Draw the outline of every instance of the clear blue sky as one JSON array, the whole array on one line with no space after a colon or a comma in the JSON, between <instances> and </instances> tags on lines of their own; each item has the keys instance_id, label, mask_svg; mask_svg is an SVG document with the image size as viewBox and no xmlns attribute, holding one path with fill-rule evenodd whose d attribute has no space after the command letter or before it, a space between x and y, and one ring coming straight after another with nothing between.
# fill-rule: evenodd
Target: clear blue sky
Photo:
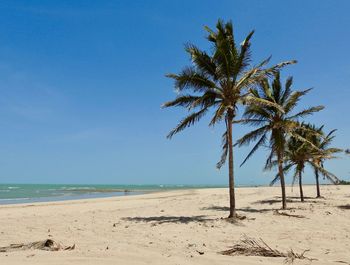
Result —
<instances>
[{"instance_id":1,"label":"clear blue sky","mask_svg":"<svg viewBox=\"0 0 350 265\"><path fill-rule=\"evenodd\" d=\"M253 57L255 63L273 54L272 63L295 58L300 63L284 70L283 76L293 75L295 80L294 88L316 88L302 102L303 106L322 104L326 105L326 110L310 118L311 123L326 124L327 129L338 128L335 144L339 147L349 147L350 123L349 105L350 87L350 0L306 0L283 1L278 0L226 1L183 0L169 1L160 0L148 1L66 1L62 0L34 1L0 1L0 183L97 183L144 184L148 183L227 184L227 169L219 171L214 168L220 154L220 138L224 127L207 128L207 120L168 141L165 137L167 133L185 113L180 109L161 110L160 105L175 96L172 81L163 76L169 72L176 72L190 62L183 49L183 43L192 42L203 48L208 48L203 29L204 24L214 28L217 18L233 21L237 40L241 41L251 29L257 30L252 41ZM268 183L274 173L261 173L266 152L262 150L244 167L237 168L249 149L235 149L236 177L239 184ZM344 157L326 165L341 178L348 178L350 170L349 159ZM234 134L236 138L244 133L248 128L234 127ZM307 180L312 181L311 174L307 172Z\"/></svg>"}]
</instances>

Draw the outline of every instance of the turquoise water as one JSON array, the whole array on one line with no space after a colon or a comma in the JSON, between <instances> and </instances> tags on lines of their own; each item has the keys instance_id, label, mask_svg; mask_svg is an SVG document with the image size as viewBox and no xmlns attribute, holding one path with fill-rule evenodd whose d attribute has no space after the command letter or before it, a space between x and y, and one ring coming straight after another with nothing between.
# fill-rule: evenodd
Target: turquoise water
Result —
<instances>
[{"instance_id":1,"label":"turquoise water","mask_svg":"<svg viewBox=\"0 0 350 265\"><path fill-rule=\"evenodd\" d=\"M24 203L41 202L56 201L81 199L97 198L119 196L126 196L139 194L143 194L148 192L166 190L178 189L197 188L218 187L222 186L205 186L183 185L80 185L48 184L0 184L0 204L9 204Z\"/></svg>"}]
</instances>

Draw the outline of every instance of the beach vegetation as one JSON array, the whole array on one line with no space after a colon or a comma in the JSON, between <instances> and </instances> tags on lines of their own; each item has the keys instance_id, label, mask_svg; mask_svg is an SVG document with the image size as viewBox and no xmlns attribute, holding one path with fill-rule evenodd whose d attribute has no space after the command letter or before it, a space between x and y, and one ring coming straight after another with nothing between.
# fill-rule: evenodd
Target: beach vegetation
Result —
<instances>
[{"instance_id":1,"label":"beach vegetation","mask_svg":"<svg viewBox=\"0 0 350 265\"><path fill-rule=\"evenodd\" d=\"M297 91L293 91L292 87L293 81L292 77L287 78L283 86L278 71L271 82L267 79L263 79L258 89L252 89L252 95L258 99L266 100L278 105L278 108L274 105L267 105L249 104L246 108L240 123L247 124L258 128L246 134L237 141L236 145L241 146L256 142L254 146L242 163L242 165L261 147L268 147L269 153L265 165L265 170L269 170L276 166L278 169L277 180L279 180L281 185L282 201L282 208L286 210L287 204L285 186L285 169L284 164L286 157L288 139L296 139L302 143L306 142L312 145L300 132L311 131L303 125L299 120L323 109L323 106L319 106L309 107L297 112L294 111L303 96L305 96L311 89Z\"/></svg>"},{"instance_id":2,"label":"beach vegetation","mask_svg":"<svg viewBox=\"0 0 350 265\"><path fill-rule=\"evenodd\" d=\"M273 66L268 66L270 57L262 61L256 65L252 65L251 48L251 41L254 31L250 32L240 45L237 41L234 34L232 21L226 23L219 19L214 30L205 27L207 34L207 39L211 45L209 52L200 49L196 46L192 44L186 44L185 49L191 60L191 65L186 67L178 74L168 74L167 77L173 79L176 90L178 94L176 98L163 104L165 108L178 106L186 108L190 114L181 120L177 126L166 137L171 138L176 134L193 125L203 118L207 113L214 113L210 120L209 126L213 126L221 122L225 124L226 129L223 138L223 154L217 165L218 169L223 165L228 157L230 211L229 218L236 217L236 203L235 205L233 148L232 129L236 119L238 106L252 104L269 108L280 109L278 104L268 99L254 96L252 90L264 80L276 74L286 65L295 63L297 61L289 61L280 63ZM282 113L282 109L278 110Z\"/></svg>"}]
</instances>

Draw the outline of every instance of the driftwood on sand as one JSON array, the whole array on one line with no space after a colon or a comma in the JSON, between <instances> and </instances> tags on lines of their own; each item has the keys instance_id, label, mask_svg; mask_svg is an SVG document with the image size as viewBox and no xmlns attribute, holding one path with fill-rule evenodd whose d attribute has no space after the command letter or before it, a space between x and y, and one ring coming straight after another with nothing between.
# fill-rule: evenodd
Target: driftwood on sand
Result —
<instances>
[{"instance_id":1,"label":"driftwood on sand","mask_svg":"<svg viewBox=\"0 0 350 265\"><path fill-rule=\"evenodd\" d=\"M65 246L51 239L45 239L47 240L32 242L28 243L24 244L25 243L15 244L11 244L8 246L4 247L0 247L0 252L9 252L13 251L30 250L36 250L34 249L49 251L71 250L75 249L75 244L71 246Z\"/></svg>"},{"instance_id":2,"label":"driftwood on sand","mask_svg":"<svg viewBox=\"0 0 350 265\"><path fill-rule=\"evenodd\" d=\"M310 250L306 250L300 254L296 253L292 250L286 252L282 252L276 249L273 249L266 243L261 239L257 240L246 236L244 236L240 241L231 248L227 250L220 252L220 254L232 256L252 256L275 257L284 257L286 263L293 263L295 259L301 259L314 260L304 256L305 252Z\"/></svg>"}]
</instances>

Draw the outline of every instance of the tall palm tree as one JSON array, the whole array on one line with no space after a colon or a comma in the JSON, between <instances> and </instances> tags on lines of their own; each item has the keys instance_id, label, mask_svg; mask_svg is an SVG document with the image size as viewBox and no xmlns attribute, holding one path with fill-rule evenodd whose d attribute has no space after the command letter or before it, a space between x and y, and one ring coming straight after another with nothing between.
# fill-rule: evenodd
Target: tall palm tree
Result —
<instances>
[{"instance_id":1,"label":"tall palm tree","mask_svg":"<svg viewBox=\"0 0 350 265\"><path fill-rule=\"evenodd\" d=\"M220 20L217 23L215 31L205 27L208 34L207 38L212 45L211 52L202 51L194 45L190 44L186 45L186 50L192 60L192 65L183 69L179 74L168 74L167 76L175 80L175 87L179 94L174 100L164 103L162 107L182 106L193 112L186 117L166 136L170 138L179 132L199 121L204 115L208 113L209 109L213 109L214 113L209 125L212 126L224 120L226 127L225 141L227 145L229 161L229 179L230 211L229 218L236 217L235 208L234 177L233 160L232 129L232 123L236 116L236 111L239 104L246 104L251 103L275 106L278 108L274 103L266 100L253 97L250 94L250 90L256 86L263 79L272 75L288 64L296 63L296 61L284 62L271 67L266 67L270 59L266 59L256 66L252 66L251 62L250 41L253 35L254 31L250 32L241 45L237 44L234 37L233 26L231 22L225 23Z\"/></svg>"},{"instance_id":2,"label":"tall palm tree","mask_svg":"<svg viewBox=\"0 0 350 265\"><path fill-rule=\"evenodd\" d=\"M326 136L323 130L324 126L318 127L313 125L309 125L311 129L318 132L318 134L314 134L310 136L310 140L313 144L313 145L317 147L319 151L316 156L312 159L313 164L312 165L315 174L316 184L317 198L321 197L319 181L319 174L321 173L325 179L326 178L333 183L338 183L339 179L335 175L328 172L324 170L324 164L325 160L330 159L335 157L334 155L343 151L342 149L331 147L330 146L332 142L335 137L334 132L335 134L336 130L331 130Z\"/></svg>"},{"instance_id":3,"label":"tall palm tree","mask_svg":"<svg viewBox=\"0 0 350 265\"><path fill-rule=\"evenodd\" d=\"M266 146L271 150L268 157L265 165L265 169L271 169L273 165L278 165L278 178L281 184L282 198L282 208L286 209L285 177L284 179L283 163L286 149L286 144L287 138L293 136L305 141L308 141L296 133L296 129L303 128L297 120L318 111L323 110L323 106L310 107L294 114L293 111L302 97L310 91L310 89L302 91L292 91L291 87L293 82L292 77L287 78L284 88L280 80L280 73L276 72L274 79L271 83L266 79L262 81L258 89L253 89L252 93L256 99L269 101L279 106L278 108L274 106L252 104L247 107L243 115L243 119L237 122L260 127L248 133L238 140L236 144L240 146L245 145L257 141L255 145L245 159L241 165L242 165L262 146ZM274 158L277 158L276 163L272 163Z\"/></svg>"},{"instance_id":4,"label":"tall palm tree","mask_svg":"<svg viewBox=\"0 0 350 265\"><path fill-rule=\"evenodd\" d=\"M322 130L323 126L319 128L313 125L307 124L302 124L303 128L298 129L295 131L295 135L289 138L287 145L287 148L285 158L284 172L287 172L294 167L293 184L297 179L299 183L300 198L303 203L304 199L302 181L302 175L307 164L311 166L315 171L319 172L334 183L339 181L336 176L325 169L324 168L321 163L326 159L334 158L334 153L341 152L341 149L331 148L327 148L328 145L332 138L333 131L325 137ZM278 180L278 176L270 183L272 184ZM308 141L301 140L306 138ZM298 137L294 136L298 135ZM317 177L318 179L318 172Z\"/></svg>"}]
</instances>

